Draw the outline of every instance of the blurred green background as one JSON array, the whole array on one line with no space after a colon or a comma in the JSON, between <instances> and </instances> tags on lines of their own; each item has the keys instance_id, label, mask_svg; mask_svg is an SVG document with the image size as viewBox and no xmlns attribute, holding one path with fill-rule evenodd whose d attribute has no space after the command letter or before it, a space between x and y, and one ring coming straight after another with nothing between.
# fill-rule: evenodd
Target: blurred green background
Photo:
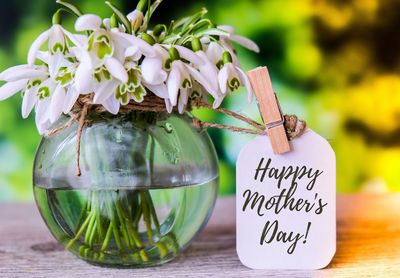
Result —
<instances>
[{"instance_id":1,"label":"blurred green background","mask_svg":"<svg viewBox=\"0 0 400 278\"><path fill-rule=\"evenodd\" d=\"M330 141L337 154L338 192L375 191L400 191L400 38L399 34L400 20L400 1L394 0L313 1L309 0L207 0L165 0L163 5L155 15L155 22L166 22L176 17L196 11L204 6L210 11L209 15L216 23L233 25L239 33L250 37L260 45L262 52L258 55L238 48L240 59L247 70L259 65L267 65L285 113L296 114L307 121L309 126ZM33 158L40 139L35 127L33 116L27 121L22 120L20 114L21 96L0 103L0 201L32 200L31 183ZM53 1L43 0L28 1L18 0L8 1L0 0L0 70L26 61L26 56L29 46L37 35L49 27L52 13L58 8ZM218 130L210 130L220 158L221 180L221 194L233 194L235 190L235 161L240 150L252 137ZM230 95L223 106L260 120L256 104L247 104L244 91ZM94 0L72 1L86 11L109 17L110 13L102 1ZM198 111L197 115L202 119L227 124L237 124L232 120L208 111ZM113 1L127 12L136 7L136 0Z\"/></svg>"}]
</instances>

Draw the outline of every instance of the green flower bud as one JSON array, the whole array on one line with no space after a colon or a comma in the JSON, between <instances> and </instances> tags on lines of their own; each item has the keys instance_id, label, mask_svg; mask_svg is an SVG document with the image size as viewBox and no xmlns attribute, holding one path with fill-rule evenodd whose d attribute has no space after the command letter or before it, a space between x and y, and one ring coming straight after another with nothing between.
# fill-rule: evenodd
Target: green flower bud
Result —
<instances>
[{"instance_id":1,"label":"green flower bud","mask_svg":"<svg viewBox=\"0 0 400 278\"><path fill-rule=\"evenodd\" d=\"M202 44L199 38L194 38L191 43L192 49L194 52L201 51L203 50L202 45Z\"/></svg>"},{"instance_id":2,"label":"green flower bud","mask_svg":"<svg viewBox=\"0 0 400 278\"><path fill-rule=\"evenodd\" d=\"M59 9L53 16L52 21L53 25L58 24L60 25L62 21L61 20L61 10Z\"/></svg>"},{"instance_id":3,"label":"green flower bud","mask_svg":"<svg viewBox=\"0 0 400 278\"><path fill-rule=\"evenodd\" d=\"M161 35L163 31L166 31L166 26L161 24L159 24L155 26L153 30L153 35L157 37Z\"/></svg>"},{"instance_id":4,"label":"green flower bud","mask_svg":"<svg viewBox=\"0 0 400 278\"><path fill-rule=\"evenodd\" d=\"M230 53L226 51L225 51L222 56L222 60L224 64L232 63L233 59L232 61L232 57Z\"/></svg>"},{"instance_id":5,"label":"green flower bud","mask_svg":"<svg viewBox=\"0 0 400 278\"><path fill-rule=\"evenodd\" d=\"M146 42L151 45L154 45L156 42L154 38L150 35L146 33L142 33L141 36L142 39Z\"/></svg>"},{"instance_id":6,"label":"green flower bud","mask_svg":"<svg viewBox=\"0 0 400 278\"><path fill-rule=\"evenodd\" d=\"M119 24L118 25L118 20L115 14L113 14L110 19L110 27L113 28L118 28Z\"/></svg>"},{"instance_id":7,"label":"green flower bud","mask_svg":"<svg viewBox=\"0 0 400 278\"><path fill-rule=\"evenodd\" d=\"M169 58L168 58L165 63L165 65L164 65L166 69L170 69L171 68L172 60Z\"/></svg>"},{"instance_id":8,"label":"green flower bud","mask_svg":"<svg viewBox=\"0 0 400 278\"><path fill-rule=\"evenodd\" d=\"M180 58L180 57L179 53L175 47L171 47L169 50L170 59L173 61L181 59Z\"/></svg>"}]
</instances>

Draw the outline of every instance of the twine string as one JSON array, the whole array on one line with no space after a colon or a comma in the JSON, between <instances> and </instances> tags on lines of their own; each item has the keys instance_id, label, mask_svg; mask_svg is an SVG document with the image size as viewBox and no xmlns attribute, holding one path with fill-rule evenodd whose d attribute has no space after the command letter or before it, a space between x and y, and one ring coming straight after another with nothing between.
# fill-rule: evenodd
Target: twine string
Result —
<instances>
[{"instance_id":1,"label":"twine string","mask_svg":"<svg viewBox=\"0 0 400 278\"><path fill-rule=\"evenodd\" d=\"M81 141L84 128L88 123L87 116L90 110L99 113L103 113L107 111L103 106L93 104L92 99L92 95L87 95L79 98L75 106L76 113L69 113L70 119L65 124L50 131L45 135L48 137L52 137L72 126L74 122L78 121L78 127L76 141L76 174L79 178L82 174L80 157L81 147ZM194 101L188 105L189 111L195 108L204 108L213 110L236 119L254 128L254 129L245 128L209 122L204 122L198 119L194 118L192 122L193 126L199 129L209 128L222 129L234 132L257 135L267 135L268 131L268 127L245 116L227 109L221 108L214 109L210 104L204 102ZM147 96L142 103L131 102L127 105L120 108L120 113L128 113L132 111L155 112L166 112L165 103L162 99L152 94ZM284 115L283 120L289 141L292 140L302 135L306 128L306 122L301 120L295 115Z\"/></svg>"},{"instance_id":2,"label":"twine string","mask_svg":"<svg viewBox=\"0 0 400 278\"><path fill-rule=\"evenodd\" d=\"M80 164L80 156L81 144L81 140L83 129L86 123L86 119L89 109L89 105L87 104L85 104L82 109L81 115L80 115L79 119L79 123L77 135L76 154L76 174L79 178L82 174Z\"/></svg>"}]
</instances>

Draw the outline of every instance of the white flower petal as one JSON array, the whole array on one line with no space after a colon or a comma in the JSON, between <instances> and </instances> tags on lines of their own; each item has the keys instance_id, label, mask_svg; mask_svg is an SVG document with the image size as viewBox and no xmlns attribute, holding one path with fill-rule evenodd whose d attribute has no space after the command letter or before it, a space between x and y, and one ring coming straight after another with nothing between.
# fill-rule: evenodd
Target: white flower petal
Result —
<instances>
[{"instance_id":1,"label":"white flower petal","mask_svg":"<svg viewBox=\"0 0 400 278\"><path fill-rule=\"evenodd\" d=\"M171 66L172 67L167 83L169 99L170 99L172 106L176 106L177 105L179 89L180 89L182 81L182 76L176 61L174 61Z\"/></svg>"},{"instance_id":2,"label":"white flower petal","mask_svg":"<svg viewBox=\"0 0 400 278\"><path fill-rule=\"evenodd\" d=\"M225 25L220 25L219 24L218 29L220 29L229 33L230 34L234 34L236 32L234 27L233 26Z\"/></svg>"},{"instance_id":3,"label":"white flower petal","mask_svg":"<svg viewBox=\"0 0 400 278\"><path fill-rule=\"evenodd\" d=\"M50 106L51 108L50 102L50 98L44 98L46 99L39 100L36 106L36 117L35 115L36 124L38 127L39 130L41 125L42 126L48 122L50 114Z\"/></svg>"},{"instance_id":4,"label":"white flower petal","mask_svg":"<svg viewBox=\"0 0 400 278\"><path fill-rule=\"evenodd\" d=\"M167 73L162 69L163 65L162 59L158 58L145 58L142 63L141 66L141 70L143 78L148 84L150 84L154 85L163 83L166 79L167 77Z\"/></svg>"},{"instance_id":5,"label":"white flower petal","mask_svg":"<svg viewBox=\"0 0 400 278\"><path fill-rule=\"evenodd\" d=\"M227 85L229 77L229 69L227 65L227 64L223 66L223 67L220 71L218 75L219 85L220 85L220 89L223 95L226 95L227 93Z\"/></svg>"},{"instance_id":6,"label":"white flower petal","mask_svg":"<svg viewBox=\"0 0 400 278\"><path fill-rule=\"evenodd\" d=\"M22 116L25 120L27 118L33 109L35 105L38 100L37 93L37 88L33 90L29 90L25 92L22 103Z\"/></svg>"},{"instance_id":7,"label":"white flower petal","mask_svg":"<svg viewBox=\"0 0 400 278\"><path fill-rule=\"evenodd\" d=\"M170 100L167 98L165 99L164 99L167 112L170 113L174 112L173 111L173 107Z\"/></svg>"},{"instance_id":8,"label":"white flower petal","mask_svg":"<svg viewBox=\"0 0 400 278\"><path fill-rule=\"evenodd\" d=\"M199 57L196 53L189 49L183 46L175 45L172 46L174 47L175 47L181 57L182 58L194 64L195 65L200 66L204 64L204 63L203 59ZM165 47L170 48L171 46L169 45L164 45Z\"/></svg>"},{"instance_id":9,"label":"white flower petal","mask_svg":"<svg viewBox=\"0 0 400 278\"><path fill-rule=\"evenodd\" d=\"M46 64L50 63L49 62L50 52L48 51L38 51L36 56L36 60L37 59L45 63Z\"/></svg>"},{"instance_id":10,"label":"white flower petal","mask_svg":"<svg viewBox=\"0 0 400 278\"><path fill-rule=\"evenodd\" d=\"M120 107L120 103L119 101L115 99L114 95L101 104L106 108L107 112L108 111L112 114L116 115L117 114L118 114Z\"/></svg>"},{"instance_id":11,"label":"white flower petal","mask_svg":"<svg viewBox=\"0 0 400 278\"><path fill-rule=\"evenodd\" d=\"M124 48L128 48L134 46L132 38L133 36L134 35L122 33L115 29L113 29L109 34L111 37L113 42L117 45L119 45Z\"/></svg>"},{"instance_id":12,"label":"white flower petal","mask_svg":"<svg viewBox=\"0 0 400 278\"><path fill-rule=\"evenodd\" d=\"M93 86L95 82L93 77L93 73L92 69L82 62L78 67L75 76L75 84L77 89L79 93L83 94L87 93L91 93L93 90Z\"/></svg>"},{"instance_id":13,"label":"white flower petal","mask_svg":"<svg viewBox=\"0 0 400 278\"><path fill-rule=\"evenodd\" d=\"M255 52L258 53L260 52L260 48L258 46L255 42L245 37L237 35L231 35L230 38L230 40L235 42L250 50Z\"/></svg>"},{"instance_id":14,"label":"white flower petal","mask_svg":"<svg viewBox=\"0 0 400 278\"><path fill-rule=\"evenodd\" d=\"M111 22L110 18L106 18L104 19L103 20L103 24L106 28L108 30L112 29L111 28Z\"/></svg>"},{"instance_id":15,"label":"white flower petal","mask_svg":"<svg viewBox=\"0 0 400 278\"><path fill-rule=\"evenodd\" d=\"M128 75L124 67L117 59L113 58L110 58L105 61L105 66L112 76L119 80L123 83L126 83L128 80Z\"/></svg>"},{"instance_id":16,"label":"white flower petal","mask_svg":"<svg viewBox=\"0 0 400 278\"><path fill-rule=\"evenodd\" d=\"M157 56L161 58L164 62L165 61L169 58L169 54L167 50L161 45L160 44L156 44L154 45L153 46L153 47L156 52Z\"/></svg>"},{"instance_id":17,"label":"white flower petal","mask_svg":"<svg viewBox=\"0 0 400 278\"><path fill-rule=\"evenodd\" d=\"M154 85L146 83L144 83L145 87L157 96L164 99L168 99L169 97L168 90L167 86L163 83L158 85Z\"/></svg>"},{"instance_id":18,"label":"white flower petal","mask_svg":"<svg viewBox=\"0 0 400 278\"><path fill-rule=\"evenodd\" d=\"M45 67L35 67L28 65L18 65L20 66L15 66L8 69L4 71L0 74L0 80L11 82L16 81L22 79L29 79L42 78L47 76L48 75L47 71Z\"/></svg>"},{"instance_id":19,"label":"white flower petal","mask_svg":"<svg viewBox=\"0 0 400 278\"><path fill-rule=\"evenodd\" d=\"M82 35L78 34L73 34L67 30L62 27L61 26L63 33L64 31L65 36L76 46L82 48L84 48L87 43L87 36Z\"/></svg>"},{"instance_id":20,"label":"white flower petal","mask_svg":"<svg viewBox=\"0 0 400 278\"><path fill-rule=\"evenodd\" d=\"M89 31L87 30L93 31L99 29L102 23L102 19L98 16L93 14L86 14L81 16L76 20L75 27L76 31Z\"/></svg>"},{"instance_id":21,"label":"white flower petal","mask_svg":"<svg viewBox=\"0 0 400 278\"><path fill-rule=\"evenodd\" d=\"M205 61L204 65L200 66L200 71L208 80L214 91L219 91L218 74L218 69L215 64L208 60L207 55L202 51L198 51L197 54Z\"/></svg>"},{"instance_id":22,"label":"white flower petal","mask_svg":"<svg viewBox=\"0 0 400 278\"><path fill-rule=\"evenodd\" d=\"M68 90L67 91L65 103L63 111L64 114L68 114L72 109L79 97L79 94L75 86L70 86Z\"/></svg>"},{"instance_id":23,"label":"white flower petal","mask_svg":"<svg viewBox=\"0 0 400 278\"><path fill-rule=\"evenodd\" d=\"M46 122L42 124L38 124L37 122L36 126L37 124L37 129L40 135L45 135L45 134L47 130L49 125L48 122Z\"/></svg>"},{"instance_id":24,"label":"white flower petal","mask_svg":"<svg viewBox=\"0 0 400 278\"><path fill-rule=\"evenodd\" d=\"M51 77L51 78L55 79L56 78L60 68L62 65L64 61L64 56L62 53L58 52L53 55L50 55L49 59L49 63L48 65L49 69L49 73Z\"/></svg>"},{"instance_id":25,"label":"white flower petal","mask_svg":"<svg viewBox=\"0 0 400 278\"><path fill-rule=\"evenodd\" d=\"M134 45L133 46L126 48L125 53L125 57L130 57L134 56L133 60L137 60L137 58L141 58L137 56L141 56L141 54L138 46Z\"/></svg>"},{"instance_id":26,"label":"white flower petal","mask_svg":"<svg viewBox=\"0 0 400 278\"><path fill-rule=\"evenodd\" d=\"M213 108L213 109L217 109L222 103L224 99L224 96L219 96L218 98L214 99Z\"/></svg>"},{"instance_id":27,"label":"white flower petal","mask_svg":"<svg viewBox=\"0 0 400 278\"><path fill-rule=\"evenodd\" d=\"M139 38L135 37L133 37L133 41L135 45L137 45L141 50L143 54L147 57L155 57L156 55L156 53L153 47L149 44L143 40Z\"/></svg>"},{"instance_id":28,"label":"white flower petal","mask_svg":"<svg viewBox=\"0 0 400 278\"><path fill-rule=\"evenodd\" d=\"M51 123L53 123L58 120L58 119L61 115L62 114L64 109L63 109L66 102L66 93L64 88L60 85L58 85L52 95L50 106L50 113L49 118Z\"/></svg>"},{"instance_id":29,"label":"white flower petal","mask_svg":"<svg viewBox=\"0 0 400 278\"><path fill-rule=\"evenodd\" d=\"M222 58L222 56L224 51L222 47L218 44L215 42L211 42L208 47L206 51L206 54L208 58L212 63L217 64Z\"/></svg>"},{"instance_id":30,"label":"white flower petal","mask_svg":"<svg viewBox=\"0 0 400 278\"><path fill-rule=\"evenodd\" d=\"M252 102L254 93L253 88L249 79L245 72L240 68L238 67L236 67L238 74L240 78L241 83L245 85L248 95L248 102Z\"/></svg>"},{"instance_id":31,"label":"white flower petal","mask_svg":"<svg viewBox=\"0 0 400 278\"><path fill-rule=\"evenodd\" d=\"M117 88L118 84L118 83L115 79L111 79L113 80L102 82L101 85L95 91L95 96L94 94L93 102L96 104L103 104L104 102L115 94L115 89Z\"/></svg>"},{"instance_id":32,"label":"white flower petal","mask_svg":"<svg viewBox=\"0 0 400 278\"><path fill-rule=\"evenodd\" d=\"M49 39L48 42L49 49L53 50L53 47L57 44L61 44L63 47L65 44L65 36L63 32L63 28L58 24L54 24L51 29L51 31L49 35Z\"/></svg>"},{"instance_id":33,"label":"white flower petal","mask_svg":"<svg viewBox=\"0 0 400 278\"><path fill-rule=\"evenodd\" d=\"M203 44L207 44L207 45L211 42L210 37L206 36L204 36L200 38L201 43Z\"/></svg>"},{"instance_id":34,"label":"white flower petal","mask_svg":"<svg viewBox=\"0 0 400 278\"><path fill-rule=\"evenodd\" d=\"M87 44L88 38L87 36L79 34L73 34L68 31L64 29L64 32L67 37L72 41L75 46L83 48L81 47L83 47Z\"/></svg>"},{"instance_id":35,"label":"white flower petal","mask_svg":"<svg viewBox=\"0 0 400 278\"><path fill-rule=\"evenodd\" d=\"M85 64L86 66L87 67L93 69L93 64L92 59L90 55L87 51L82 48L78 47L75 47L71 48L71 51L81 64Z\"/></svg>"},{"instance_id":36,"label":"white flower petal","mask_svg":"<svg viewBox=\"0 0 400 278\"><path fill-rule=\"evenodd\" d=\"M178 107L178 112L181 114L183 114L187 105L188 99L188 89L181 89L180 92Z\"/></svg>"},{"instance_id":37,"label":"white flower petal","mask_svg":"<svg viewBox=\"0 0 400 278\"><path fill-rule=\"evenodd\" d=\"M51 30L52 29L49 29L38 36L38 38L34 41L29 50L28 57L28 63L29 65L33 65L36 59L36 55L42 45L48 40Z\"/></svg>"},{"instance_id":38,"label":"white flower petal","mask_svg":"<svg viewBox=\"0 0 400 278\"><path fill-rule=\"evenodd\" d=\"M0 87L0 101L4 100L10 97L24 89L25 89L28 81L28 79L24 79L16 81L13 82L9 82Z\"/></svg>"},{"instance_id":39,"label":"white flower petal","mask_svg":"<svg viewBox=\"0 0 400 278\"><path fill-rule=\"evenodd\" d=\"M219 28L213 28L211 29L210 29L206 31L202 32L202 35L212 36L229 37L230 35L230 34L223 30Z\"/></svg>"}]
</instances>

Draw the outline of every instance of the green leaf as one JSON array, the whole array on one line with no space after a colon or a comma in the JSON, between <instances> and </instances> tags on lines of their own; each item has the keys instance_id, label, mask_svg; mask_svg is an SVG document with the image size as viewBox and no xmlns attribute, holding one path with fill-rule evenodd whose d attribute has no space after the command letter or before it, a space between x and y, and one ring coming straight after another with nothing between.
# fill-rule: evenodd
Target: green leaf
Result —
<instances>
[{"instance_id":1,"label":"green leaf","mask_svg":"<svg viewBox=\"0 0 400 278\"><path fill-rule=\"evenodd\" d=\"M209 29L214 27L212 23L209 19L201 19L195 24L193 26L190 30L192 31L190 32L195 32L200 30Z\"/></svg>"},{"instance_id":2,"label":"green leaf","mask_svg":"<svg viewBox=\"0 0 400 278\"><path fill-rule=\"evenodd\" d=\"M175 21L172 27L175 29L180 27L184 25L189 19L189 17L185 17L180 19L179 19Z\"/></svg>"},{"instance_id":3,"label":"green leaf","mask_svg":"<svg viewBox=\"0 0 400 278\"><path fill-rule=\"evenodd\" d=\"M203 8L201 11L188 18L187 22L183 25L182 30L183 32L187 31L185 30L191 27L190 26L199 20L206 14L208 13L207 9Z\"/></svg>"},{"instance_id":4,"label":"green leaf","mask_svg":"<svg viewBox=\"0 0 400 278\"><path fill-rule=\"evenodd\" d=\"M173 19L168 27L166 34L167 35L171 34L175 28L175 22Z\"/></svg>"},{"instance_id":5,"label":"green leaf","mask_svg":"<svg viewBox=\"0 0 400 278\"><path fill-rule=\"evenodd\" d=\"M126 16L116 7L111 3L112 2L107 1L104 3L109 6L116 15L120 21L125 27L128 33L132 33L132 27L130 22Z\"/></svg>"},{"instance_id":6,"label":"green leaf","mask_svg":"<svg viewBox=\"0 0 400 278\"><path fill-rule=\"evenodd\" d=\"M58 0L55 2L63 6L71 13L77 16L78 17L82 16L83 14L79 8L72 4L61 0Z\"/></svg>"},{"instance_id":7,"label":"green leaf","mask_svg":"<svg viewBox=\"0 0 400 278\"><path fill-rule=\"evenodd\" d=\"M166 33L168 28L167 27L167 26L163 24L159 24L155 26L153 30L153 35L157 37L159 36L164 32Z\"/></svg>"},{"instance_id":8,"label":"green leaf","mask_svg":"<svg viewBox=\"0 0 400 278\"><path fill-rule=\"evenodd\" d=\"M164 0L156 0L150 7L146 13L145 17L148 22L149 22L151 17L158 7L163 1Z\"/></svg>"},{"instance_id":9,"label":"green leaf","mask_svg":"<svg viewBox=\"0 0 400 278\"><path fill-rule=\"evenodd\" d=\"M175 41L180 39L181 37L178 33L177 35L173 35L166 37L163 41L163 43L170 44L171 44Z\"/></svg>"},{"instance_id":10,"label":"green leaf","mask_svg":"<svg viewBox=\"0 0 400 278\"><path fill-rule=\"evenodd\" d=\"M189 42L191 42L194 38L195 37L191 35L187 35L189 36L186 36L181 39L180 39L178 44L180 45L184 45Z\"/></svg>"}]
</instances>

